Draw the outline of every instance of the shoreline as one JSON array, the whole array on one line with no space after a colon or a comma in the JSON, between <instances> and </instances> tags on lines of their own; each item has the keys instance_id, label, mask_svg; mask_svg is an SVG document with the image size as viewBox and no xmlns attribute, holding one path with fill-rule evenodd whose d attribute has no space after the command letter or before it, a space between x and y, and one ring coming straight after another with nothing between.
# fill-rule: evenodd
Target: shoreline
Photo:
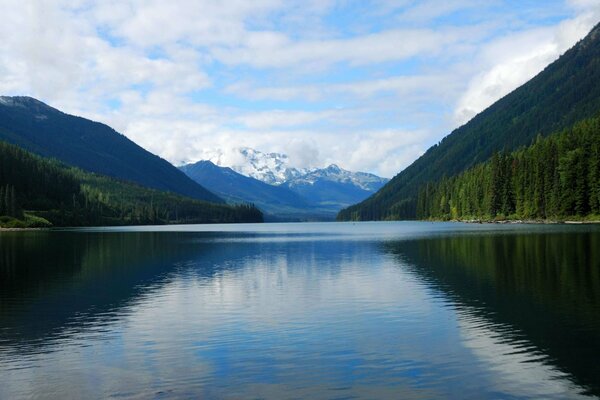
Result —
<instances>
[{"instance_id":1,"label":"shoreline","mask_svg":"<svg viewBox=\"0 0 600 400\"><path fill-rule=\"evenodd\" d=\"M0 227L0 232L22 231L36 231L45 230L49 230L52 228L42 227L34 227L16 228L12 228Z\"/></svg>"},{"instance_id":2,"label":"shoreline","mask_svg":"<svg viewBox=\"0 0 600 400\"><path fill-rule=\"evenodd\" d=\"M450 220L430 219L425 220L418 220L416 221L431 222L447 222L473 224L520 224L543 225L579 225L600 224L600 220L496 220L491 220L467 219L463 220L457 219ZM0 227L0 233L5 232L43 231L50 231L57 228L62 228L60 227L26 227L22 228L12 227ZM108 226L88 226L90 227L83 226L79 228L92 228L115 227L110 225ZM330 221L335 223L336 221Z\"/></svg>"},{"instance_id":3,"label":"shoreline","mask_svg":"<svg viewBox=\"0 0 600 400\"><path fill-rule=\"evenodd\" d=\"M559 225L557 224L572 225L595 224L600 224L600 220L497 220L499 221L491 220L482 220L472 219L470 220L450 220L450 222L454 222L486 224L526 224L549 225Z\"/></svg>"}]
</instances>

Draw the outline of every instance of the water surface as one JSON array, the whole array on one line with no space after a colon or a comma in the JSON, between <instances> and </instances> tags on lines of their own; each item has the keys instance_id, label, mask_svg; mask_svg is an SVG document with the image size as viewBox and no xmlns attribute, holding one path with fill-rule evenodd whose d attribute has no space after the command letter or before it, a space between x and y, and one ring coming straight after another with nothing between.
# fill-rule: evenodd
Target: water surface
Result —
<instances>
[{"instance_id":1,"label":"water surface","mask_svg":"<svg viewBox=\"0 0 600 400\"><path fill-rule=\"evenodd\" d=\"M121 228L0 233L0 398L321 398L325 399L400 398L597 398L600 392L600 226L482 225L404 222L400 223L362 223L219 225Z\"/></svg>"}]
</instances>

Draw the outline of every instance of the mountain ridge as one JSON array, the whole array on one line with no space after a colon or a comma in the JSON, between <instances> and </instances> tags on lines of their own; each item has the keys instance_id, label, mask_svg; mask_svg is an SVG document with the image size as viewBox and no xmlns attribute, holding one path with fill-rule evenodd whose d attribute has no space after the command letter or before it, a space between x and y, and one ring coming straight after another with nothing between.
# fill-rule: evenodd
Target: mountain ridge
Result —
<instances>
[{"instance_id":1,"label":"mountain ridge","mask_svg":"<svg viewBox=\"0 0 600 400\"><path fill-rule=\"evenodd\" d=\"M546 136L565 128L580 120L594 116L600 109L600 23L590 31L587 36L529 81L502 98L445 137L439 144L434 145L408 167L399 173L380 190L362 202L340 211L337 220L365 220L412 219L416 217L416 199L420 186L428 182L436 182L444 176L452 176L488 159L495 151L512 150L531 143L537 135Z\"/></svg>"},{"instance_id":2,"label":"mountain ridge","mask_svg":"<svg viewBox=\"0 0 600 400\"><path fill-rule=\"evenodd\" d=\"M223 162L220 155L216 157L209 158L210 161L219 166L223 167L227 167L242 175L253 178L272 185L278 185L292 178L305 174L308 170L307 168L297 168L289 166L289 158L286 154L273 152L267 153L262 152L249 147L240 147L232 150L238 153L237 155L243 157L243 162L234 163L234 164Z\"/></svg>"},{"instance_id":3,"label":"mountain ridge","mask_svg":"<svg viewBox=\"0 0 600 400\"><path fill-rule=\"evenodd\" d=\"M374 186L378 188L380 182L386 182L390 179L380 177L374 174L363 172L355 172L343 169L336 164L330 164L325 167L308 167L302 168L290 166L289 158L287 154L273 152L267 153L247 147L241 147L234 150L244 157L244 161L233 164L222 161L220 155L207 159L221 167L227 167L242 175L256 179L272 185L280 185L291 181L300 180L308 182L319 177L332 179L337 175L337 180L342 181L350 182L364 190L372 191Z\"/></svg>"},{"instance_id":4,"label":"mountain ridge","mask_svg":"<svg viewBox=\"0 0 600 400\"><path fill-rule=\"evenodd\" d=\"M228 166L231 170L244 176L258 180L271 185L292 191L306 200L321 216L323 212L336 214L339 210L366 198L384 185L389 180L369 173L348 171L335 164L322 168L298 168L290 166L289 156L282 153L266 153L247 147L233 149L238 152L241 159L235 154L229 157L238 160L234 165ZM228 197L226 193L209 183L208 176L198 177L197 182L214 189L223 197ZM215 162L225 164L220 152L218 157L210 158ZM261 203L269 209L271 204Z\"/></svg>"},{"instance_id":5,"label":"mountain ridge","mask_svg":"<svg viewBox=\"0 0 600 400\"><path fill-rule=\"evenodd\" d=\"M263 216L259 209L250 205L231 205L212 203L149 188L133 183L82 170L76 167L69 166L59 160L40 156L12 144L0 140L0 227L18 228L60 226L108 226L189 223L262 222Z\"/></svg>"},{"instance_id":6,"label":"mountain ridge","mask_svg":"<svg viewBox=\"0 0 600 400\"><path fill-rule=\"evenodd\" d=\"M266 217L278 220L333 220L340 209L368 197L388 180L372 174L350 172L333 164L325 168L297 169L287 175L293 177L289 180L284 180L286 155L278 153L263 153L246 147L246 153L251 154L255 161L258 154L275 158L275 160L263 160L245 169L247 174L262 177L267 183L254 177L241 174L232 168L215 165L211 160L204 160L179 167L188 176L230 202L243 202L255 204L269 216ZM278 177L281 184L268 184L274 181L272 177ZM266 165L275 166L275 171L269 170ZM260 164L257 173L253 168Z\"/></svg>"},{"instance_id":7,"label":"mountain ridge","mask_svg":"<svg viewBox=\"0 0 600 400\"><path fill-rule=\"evenodd\" d=\"M70 115L29 96L0 96L0 139L11 143L42 156L56 158L68 164L92 172L130 181L146 187L167 191L201 200L220 203L224 201L190 179L167 161L149 152L107 125L81 117Z\"/></svg>"},{"instance_id":8,"label":"mountain ridge","mask_svg":"<svg viewBox=\"0 0 600 400\"><path fill-rule=\"evenodd\" d=\"M206 187L231 203L251 203L257 206L264 212L267 219L276 220L333 220L335 216L335 211L318 209L314 204L310 204L307 200L295 192L282 186L271 185L257 179L240 174L229 167L221 167L208 160L202 160L195 163L188 164L178 167L192 179Z\"/></svg>"}]
</instances>

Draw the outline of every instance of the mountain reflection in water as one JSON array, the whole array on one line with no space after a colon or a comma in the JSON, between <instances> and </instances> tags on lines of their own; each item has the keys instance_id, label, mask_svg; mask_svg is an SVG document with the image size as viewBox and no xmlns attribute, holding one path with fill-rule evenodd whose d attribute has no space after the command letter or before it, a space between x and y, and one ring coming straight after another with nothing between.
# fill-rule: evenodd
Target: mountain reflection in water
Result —
<instances>
[{"instance_id":1,"label":"mountain reflection in water","mask_svg":"<svg viewBox=\"0 0 600 400\"><path fill-rule=\"evenodd\" d=\"M142 228L0 233L0 398L41 397L104 397L231 398L573 398L600 395L600 368L595 360L600 352L600 229L593 227L506 227L419 223L379 223L371 224L307 224L184 228Z\"/></svg>"}]
</instances>

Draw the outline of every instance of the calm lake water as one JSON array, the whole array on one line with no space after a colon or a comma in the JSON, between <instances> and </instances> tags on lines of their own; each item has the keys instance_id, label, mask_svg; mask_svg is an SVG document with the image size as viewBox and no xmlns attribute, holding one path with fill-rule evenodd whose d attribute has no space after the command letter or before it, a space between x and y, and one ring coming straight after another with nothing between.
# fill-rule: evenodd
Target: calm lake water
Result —
<instances>
[{"instance_id":1,"label":"calm lake water","mask_svg":"<svg viewBox=\"0 0 600 400\"><path fill-rule=\"evenodd\" d=\"M182 226L0 233L0 399L66 398L367 399L597 398L600 394L600 226L483 225L404 222Z\"/></svg>"}]
</instances>

